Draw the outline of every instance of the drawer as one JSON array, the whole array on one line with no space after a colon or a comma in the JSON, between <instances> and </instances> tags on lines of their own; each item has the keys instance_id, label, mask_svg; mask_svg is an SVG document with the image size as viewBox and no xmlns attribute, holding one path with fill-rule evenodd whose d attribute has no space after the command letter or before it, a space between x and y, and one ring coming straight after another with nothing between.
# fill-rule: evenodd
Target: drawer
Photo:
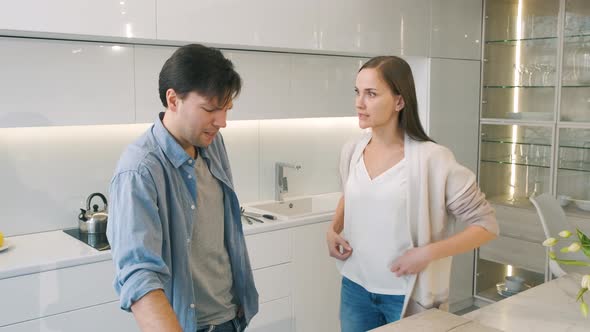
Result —
<instances>
[{"instance_id":1,"label":"drawer","mask_svg":"<svg viewBox=\"0 0 590 332\"><path fill-rule=\"evenodd\" d=\"M541 244L530 242L503 236L501 236L480 248L479 253L480 258L492 261L499 263L512 265L532 271L544 274L546 261L546 249Z\"/></svg>"},{"instance_id":2,"label":"drawer","mask_svg":"<svg viewBox=\"0 0 590 332\"><path fill-rule=\"evenodd\" d=\"M264 303L291 295L292 289L292 284L291 276L293 275L291 263L287 263L276 266L259 269L253 271L254 280L259 294L259 303Z\"/></svg>"},{"instance_id":3,"label":"drawer","mask_svg":"<svg viewBox=\"0 0 590 332\"><path fill-rule=\"evenodd\" d=\"M292 332L294 328L293 309L291 296L284 298L268 302L260 305L258 314L253 318L247 329L248 332Z\"/></svg>"},{"instance_id":4,"label":"drawer","mask_svg":"<svg viewBox=\"0 0 590 332\"><path fill-rule=\"evenodd\" d=\"M60 314L3 327L0 327L0 332L52 332L56 331L65 332L77 332L81 331L90 332L102 332L106 331L119 332L138 332L140 331L131 313L127 313L120 309L119 301L116 301Z\"/></svg>"},{"instance_id":5,"label":"drawer","mask_svg":"<svg viewBox=\"0 0 590 332\"><path fill-rule=\"evenodd\" d=\"M90 306L118 300L117 296L112 286L113 279L115 274L113 264L111 260L101 262L60 269L0 280L0 292L2 300L0 304L0 326L57 314Z\"/></svg>"},{"instance_id":6,"label":"drawer","mask_svg":"<svg viewBox=\"0 0 590 332\"><path fill-rule=\"evenodd\" d=\"M257 269L286 263L291 261L292 253L291 247L292 239L290 229L282 230L255 234L246 236L246 243L252 267L252 269Z\"/></svg>"}]
</instances>

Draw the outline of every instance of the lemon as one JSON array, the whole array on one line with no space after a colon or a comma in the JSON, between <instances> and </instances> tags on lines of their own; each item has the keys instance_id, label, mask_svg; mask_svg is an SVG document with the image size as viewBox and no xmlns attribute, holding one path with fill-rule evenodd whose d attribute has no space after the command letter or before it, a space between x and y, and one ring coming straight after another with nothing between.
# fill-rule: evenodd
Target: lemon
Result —
<instances>
[{"instance_id":1,"label":"lemon","mask_svg":"<svg viewBox=\"0 0 590 332\"><path fill-rule=\"evenodd\" d=\"M0 232L0 247L2 247L4 243L4 236L2 232Z\"/></svg>"}]
</instances>

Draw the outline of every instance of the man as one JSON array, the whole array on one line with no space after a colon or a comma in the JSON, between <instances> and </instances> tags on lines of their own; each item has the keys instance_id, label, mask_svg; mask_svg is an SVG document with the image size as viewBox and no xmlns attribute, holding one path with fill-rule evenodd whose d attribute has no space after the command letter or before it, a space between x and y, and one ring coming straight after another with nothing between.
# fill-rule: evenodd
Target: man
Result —
<instances>
[{"instance_id":1,"label":"man","mask_svg":"<svg viewBox=\"0 0 590 332\"><path fill-rule=\"evenodd\" d=\"M159 76L159 95L165 109L150 129L126 149L121 158L111 183L108 235L116 268L114 286L120 297L122 310L132 311L141 331L242 331L258 310L258 296L253 280L240 218L240 206L233 188L227 153L219 129L226 127L226 115L241 87L241 81L232 64L220 51L200 45L193 44L179 48L164 64Z\"/></svg>"}]
</instances>

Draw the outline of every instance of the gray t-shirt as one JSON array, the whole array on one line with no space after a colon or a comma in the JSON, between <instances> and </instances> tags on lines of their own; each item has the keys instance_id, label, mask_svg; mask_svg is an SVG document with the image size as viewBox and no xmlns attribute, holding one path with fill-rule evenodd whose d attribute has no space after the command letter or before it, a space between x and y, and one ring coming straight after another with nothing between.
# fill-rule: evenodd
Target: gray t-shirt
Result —
<instances>
[{"instance_id":1,"label":"gray t-shirt","mask_svg":"<svg viewBox=\"0 0 590 332\"><path fill-rule=\"evenodd\" d=\"M224 240L224 206L223 201L224 197L221 185L212 175L205 161L198 155L195 161L195 169L197 184L197 202L194 214L191 248L191 254L190 264L196 301L196 310L198 325L216 325L235 318L237 309L232 292L233 281L231 266Z\"/></svg>"}]
</instances>

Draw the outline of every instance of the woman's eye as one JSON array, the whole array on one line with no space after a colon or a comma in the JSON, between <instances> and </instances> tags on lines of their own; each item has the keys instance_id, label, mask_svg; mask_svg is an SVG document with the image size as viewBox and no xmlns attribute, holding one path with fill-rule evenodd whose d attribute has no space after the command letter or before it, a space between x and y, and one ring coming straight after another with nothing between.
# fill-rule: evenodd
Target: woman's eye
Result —
<instances>
[{"instance_id":1,"label":"woman's eye","mask_svg":"<svg viewBox=\"0 0 590 332\"><path fill-rule=\"evenodd\" d=\"M371 97L375 97L376 95L374 92L370 92L369 95Z\"/></svg>"}]
</instances>

